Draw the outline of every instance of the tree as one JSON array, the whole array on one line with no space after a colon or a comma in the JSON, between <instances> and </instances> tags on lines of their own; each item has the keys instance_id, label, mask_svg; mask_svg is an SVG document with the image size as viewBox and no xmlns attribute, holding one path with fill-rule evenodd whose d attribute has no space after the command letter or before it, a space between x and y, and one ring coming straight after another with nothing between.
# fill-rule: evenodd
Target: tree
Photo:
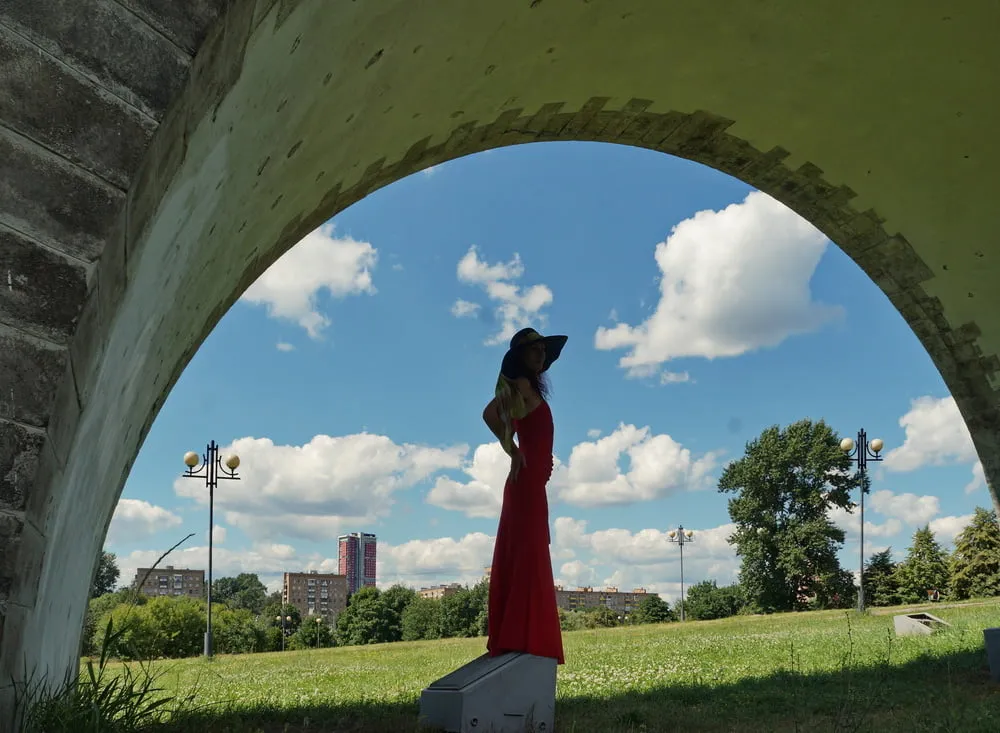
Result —
<instances>
[{"instance_id":1,"label":"tree","mask_svg":"<svg viewBox=\"0 0 1000 733\"><path fill-rule=\"evenodd\" d=\"M381 601L385 611L388 628L388 641L402 641L402 618L406 609L417 597L416 591L400 584L395 584L381 594Z\"/></svg>"},{"instance_id":2,"label":"tree","mask_svg":"<svg viewBox=\"0 0 1000 733\"><path fill-rule=\"evenodd\" d=\"M873 554L866 565L864 573L865 603L872 606L890 606L900 603L896 574L897 564L893 561L891 547L886 550Z\"/></svg>"},{"instance_id":3,"label":"tree","mask_svg":"<svg viewBox=\"0 0 1000 733\"><path fill-rule=\"evenodd\" d=\"M441 603L438 599L423 598L417 597L409 604L402 613L401 622L401 640L406 641L413 641L440 638Z\"/></svg>"},{"instance_id":4,"label":"tree","mask_svg":"<svg viewBox=\"0 0 1000 733\"><path fill-rule=\"evenodd\" d=\"M213 637L215 650L220 653L233 654L243 654L263 651L267 646L265 627L259 624L251 612L246 609L236 609L222 608L218 613L213 615Z\"/></svg>"},{"instance_id":5,"label":"tree","mask_svg":"<svg viewBox=\"0 0 1000 733\"><path fill-rule=\"evenodd\" d=\"M649 624L669 622L675 620L675 616L668 603L662 599L660 595L656 593L650 593L641 600L636 610L631 617L632 622L640 624Z\"/></svg>"},{"instance_id":6,"label":"tree","mask_svg":"<svg viewBox=\"0 0 1000 733\"><path fill-rule=\"evenodd\" d=\"M90 594L90 598L93 599L113 592L118 581L120 573L117 563L115 554L102 550L99 555L97 569L91 587Z\"/></svg>"},{"instance_id":7,"label":"tree","mask_svg":"<svg viewBox=\"0 0 1000 733\"><path fill-rule=\"evenodd\" d=\"M267 594L265 586L254 573L242 573L235 577L223 577L214 581L212 585L213 602L223 603L231 609L245 609L256 615L261 613L266 602Z\"/></svg>"},{"instance_id":8,"label":"tree","mask_svg":"<svg viewBox=\"0 0 1000 733\"><path fill-rule=\"evenodd\" d=\"M908 550L907 558L897 567L896 576L901 602L915 602L927 600L927 591L934 589L941 591L946 590L949 584L949 574L947 553L937 541L928 524L914 533L912 546Z\"/></svg>"},{"instance_id":9,"label":"tree","mask_svg":"<svg viewBox=\"0 0 1000 733\"><path fill-rule=\"evenodd\" d=\"M976 507L973 519L956 538L951 568L951 592L956 599L965 599L975 597L990 597L1000 595L1000 524L995 511Z\"/></svg>"},{"instance_id":10,"label":"tree","mask_svg":"<svg viewBox=\"0 0 1000 733\"><path fill-rule=\"evenodd\" d=\"M468 587L464 587L449 595L444 596L441 600L441 637L475 637L480 635L480 618L482 607L479 596L473 593Z\"/></svg>"},{"instance_id":11,"label":"tree","mask_svg":"<svg viewBox=\"0 0 1000 733\"><path fill-rule=\"evenodd\" d=\"M322 616L315 615L306 617L297 631L293 634L288 643L288 648L292 650L329 647L335 644L334 632L326 622Z\"/></svg>"},{"instance_id":12,"label":"tree","mask_svg":"<svg viewBox=\"0 0 1000 733\"><path fill-rule=\"evenodd\" d=\"M741 588L737 585L718 587L715 580L706 580L689 587L684 605L685 617L692 620L706 620L726 618L738 614L744 605L744 601Z\"/></svg>"},{"instance_id":13,"label":"tree","mask_svg":"<svg viewBox=\"0 0 1000 733\"><path fill-rule=\"evenodd\" d=\"M741 558L740 584L753 607L763 612L784 611L803 608L811 597L823 604L831 601L841 585L841 570L837 554L846 536L827 516L832 508L854 509L850 493L860 485L857 474L850 471L850 460L839 447L839 436L824 422L804 419L782 429L777 426L768 427L754 440L747 444L744 457L727 465L719 482L719 492L737 494L728 502L729 514L738 529L728 538Z\"/></svg>"},{"instance_id":14,"label":"tree","mask_svg":"<svg viewBox=\"0 0 1000 733\"><path fill-rule=\"evenodd\" d=\"M345 610L338 616L335 634L337 645L353 645L382 643L390 640L390 620L382 602L380 589L370 586L364 586L351 595Z\"/></svg>"}]
</instances>

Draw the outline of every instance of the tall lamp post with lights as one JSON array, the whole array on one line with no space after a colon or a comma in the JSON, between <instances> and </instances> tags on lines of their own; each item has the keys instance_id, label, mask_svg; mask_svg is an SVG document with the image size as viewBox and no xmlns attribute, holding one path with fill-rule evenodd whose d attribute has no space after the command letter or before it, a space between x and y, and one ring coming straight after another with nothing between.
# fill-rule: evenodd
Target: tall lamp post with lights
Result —
<instances>
[{"instance_id":1,"label":"tall lamp post with lights","mask_svg":"<svg viewBox=\"0 0 1000 733\"><path fill-rule=\"evenodd\" d=\"M864 572L864 497L867 490L867 475L866 470L868 461L883 461L881 454L885 443L877 437L869 442L865 429L860 429L856 440L846 436L840 443L841 450L858 466L858 473L861 479L860 484L860 552L858 602L858 612L865 612L865 603L863 582Z\"/></svg>"},{"instance_id":2,"label":"tall lamp post with lights","mask_svg":"<svg viewBox=\"0 0 1000 733\"><path fill-rule=\"evenodd\" d=\"M224 463L219 454L219 447L214 440L209 443L203 456L199 457L196 452L190 451L185 454L183 460L188 469L181 475L186 478L204 478L209 494L209 533L208 572L206 593L207 605L207 623L204 641L204 654L207 659L212 657L212 561L214 520L214 493L219 479L240 480L236 472L240 464L240 458L234 454L226 457Z\"/></svg>"},{"instance_id":3,"label":"tall lamp post with lights","mask_svg":"<svg viewBox=\"0 0 1000 733\"><path fill-rule=\"evenodd\" d=\"M281 651L284 652L285 650L286 622L291 622L292 618L290 615L286 615L282 614L275 617L275 621L280 621L281 625Z\"/></svg>"},{"instance_id":4,"label":"tall lamp post with lights","mask_svg":"<svg viewBox=\"0 0 1000 733\"><path fill-rule=\"evenodd\" d=\"M677 530L672 530L668 532L669 541L679 545L680 551L681 598L681 622L685 621L684 592L684 554L683 549L685 544L689 543L694 541L694 533L690 530L684 530L683 526L679 525Z\"/></svg>"}]
</instances>

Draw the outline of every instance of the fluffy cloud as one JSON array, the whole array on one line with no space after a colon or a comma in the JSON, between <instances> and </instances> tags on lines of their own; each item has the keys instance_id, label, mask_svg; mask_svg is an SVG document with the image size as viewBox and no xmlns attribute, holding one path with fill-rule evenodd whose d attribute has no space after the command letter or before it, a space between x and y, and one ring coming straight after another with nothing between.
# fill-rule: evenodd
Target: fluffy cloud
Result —
<instances>
[{"instance_id":1,"label":"fluffy cloud","mask_svg":"<svg viewBox=\"0 0 1000 733\"><path fill-rule=\"evenodd\" d=\"M661 498L680 490L701 488L710 485L710 473L717 465L717 454L709 453L697 457L666 434L653 435L649 428L622 424L606 437L580 443L573 447L567 464L554 457L554 470L549 486L552 496L567 503L584 507L621 505ZM511 462L497 442L478 446L471 460L461 467L469 480L462 481L440 476L426 498L428 502L446 509L464 512L467 516L490 518L499 516L504 486ZM620 465L624 457L628 459L628 469L623 471Z\"/></svg>"},{"instance_id":2,"label":"fluffy cloud","mask_svg":"<svg viewBox=\"0 0 1000 733\"><path fill-rule=\"evenodd\" d=\"M977 461L977 455L970 435L956 403L952 397L936 398L924 395L912 401L910 410L900 418L899 424L905 431L904 444L886 453L884 463L888 469L896 471L912 471L927 465L942 465Z\"/></svg>"},{"instance_id":3,"label":"fluffy cloud","mask_svg":"<svg viewBox=\"0 0 1000 733\"><path fill-rule=\"evenodd\" d=\"M615 528L586 533L586 522L567 517L558 517L554 523L553 558L559 556L564 560L558 567L556 583L568 587L593 584L603 567L611 571L602 581L602 586L613 586L626 591L640 586L671 600L679 599L680 583L680 563L679 548L669 540L668 530L649 528L637 531ZM685 577L687 586L705 579L714 579L721 584L733 583L739 571L739 559L727 539L736 528L732 523L695 531L694 542L685 548ZM574 557L578 553L585 557Z\"/></svg>"},{"instance_id":4,"label":"fluffy cloud","mask_svg":"<svg viewBox=\"0 0 1000 733\"><path fill-rule=\"evenodd\" d=\"M163 530L178 526L182 523L182 519L176 514L164 508L145 501L132 499L121 499L116 507L108 532L106 542L109 544L139 541Z\"/></svg>"},{"instance_id":5,"label":"fluffy cloud","mask_svg":"<svg viewBox=\"0 0 1000 733\"><path fill-rule=\"evenodd\" d=\"M919 496L911 493L896 494L888 490L880 490L871 493L868 497L867 502L871 509L886 517L898 519L910 526L923 526L940 512L940 502L938 497L930 495Z\"/></svg>"},{"instance_id":6,"label":"fluffy cloud","mask_svg":"<svg viewBox=\"0 0 1000 733\"><path fill-rule=\"evenodd\" d=\"M323 541L340 532L342 522L369 523L391 510L393 494L427 479L440 470L458 467L469 450L465 445L443 448L395 443L386 436L361 433L339 437L318 435L303 446L275 445L270 439L242 438L222 450L223 454L234 452L241 456L241 481L220 481L215 493L216 508L224 513L227 523L240 528L255 540L272 540L281 536L303 537ZM173 486L177 494L204 503L208 501L202 485L178 477Z\"/></svg>"},{"instance_id":7,"label":"fluffy cloud","mask_svg":"<svg viewBox=\"0 0 1000 733\"><path fill-rule=\"evenodd\" d=\"M458 540L448 537L411 541L398 545L381 544L378 550L377 572L380 585L391 585L397 582L419 587L446 582L456 582L474 584L483 577L485 567L490 566L495 537L478 532L468 534Z\"/></svg>"},{"instance_id":8,"label":"fluffy cloud","mask_svg":"<svg viewBox=\"0 0 1000 733\"><path fill-rule=\"evenodd\" d=\"M763 193L752 191L742 203L733 204L720 211L702 211L676 225L667 239L656 246L655 259L661 272L659 302L652 316L635 327L621 322L609 328L599 327L595 335L595 346L602 350L629 349L618 363L633 376L652 376L668 360L686 357L733 357L761 348L776 346L790 336L813 331L842 315L843 308L813 302L809 283L828 241L823 234L791 210Z\"/></svg>"},{"instance_id":9,"label":"fluffy cloud","mask_svg":"<svg viewBox=\"0 0 1000 733\"><path fill-rule=\"evenodd\" d=\"M458 263L457 274L459 281L466 284L482 287L490 301L496 303L494 315L500 329L485 341L487 345L499 344L509 340L517 330L530 325L542 328L547 320L541 310L553 301L552 291L545 284L539 284L523 289L513 282L524 274L524 267L519 255L515 253L512 259L505 263L490 264L480 259L477 248L473 245ZM452 307L453 316L464 317L477 315L480 305L460 299Z\"/></svg>"},{"instance_id":10,"label":"fluffy cloud","mask_svg":"<svg viewBox=\"0 0 1000 733\"><path fill-rule=\"evenodd\" d=\"M375 292L369 270L376 266L378 253L371 243L335 237L333 225L324 225L308 235L271 266L242 296L243 301L266 306L271 317L293 321L305 329L312 338L319 338L322 332L330 323L329 318L318 310L317 297L322 289L337 297Z\"/></svg>"},{"instance_id":11,"label":"fluffy cloud","mask_svg":"<svg viewBox=\"0 0 1000 733\"><path fill-rule=\"evenodd\" d=\"M936 537L940 543L948 545L953 544L956 537L974 518L974 514L969 514L958 516L948 516L942 517L932 520L929 524L930 529L934 532Z\"/></svg>"},{"instance_id":12,"label":"fluffy cloud","mask_svg":"<svg viewBox=\"0 0 1000 733\"><path fill-rule=\"evenodd\" d=\"M717 455L709 452L697 458L667 434L653 435L648 427L620 424L614 432L602 438L577 444L572 450L565 468L554 472L552 485L561 500L574 505L588 507L625 504L662 498L680 490L702 488L710 482L710 473L717 466ZM623 471L619 465L623 457L628 457L628 471Z\"/></svg>"}]
</instances>

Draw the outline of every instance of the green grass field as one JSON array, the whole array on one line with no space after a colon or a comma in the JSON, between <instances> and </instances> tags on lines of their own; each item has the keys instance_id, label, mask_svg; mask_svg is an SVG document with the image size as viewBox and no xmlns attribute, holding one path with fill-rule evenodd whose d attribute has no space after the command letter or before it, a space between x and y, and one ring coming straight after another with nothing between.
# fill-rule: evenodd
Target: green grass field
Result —
<instances>
[{"instance_id":1,"label":"green grass field","mask_svg":"<svg viewBox=\"0 0 1000 733\"><path fill-rule=\"evenodd\" d=\"M895 638L891 612L861 617L852 612L818 612L564 633L567 663L559 669L556 716L558 733L665 731L841 731L994 733L1000 729L1000 687L990 683L983 647L982 628L1000 625L1000 603L936 609L932 612L954 625L930 637ZM204 707L196 718L168 726L177 730L250 732L347 731L382 733L419 730L416 721L420 689L427 684L483 652L482 638L222 657L208 663L198 659L158 663L161 685L174 693L196 690L196 704Z\"/></svg>"}]
</instances>

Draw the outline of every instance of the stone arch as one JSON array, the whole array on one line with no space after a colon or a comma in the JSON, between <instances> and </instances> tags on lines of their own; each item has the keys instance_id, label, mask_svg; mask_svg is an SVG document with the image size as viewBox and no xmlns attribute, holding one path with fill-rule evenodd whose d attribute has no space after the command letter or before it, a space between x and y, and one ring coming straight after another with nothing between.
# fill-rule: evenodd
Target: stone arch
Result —
<instances>
[{"instance_id":1,"label":"stone arch","mask_svg":"<svg viewBox=\"0 0 1000 733\"><path fill-rule=\"evenodd\" d=\"M869 274L908 322L938 367L967 421L991 486L1000 476L1000 404L995 393L1000 326L991 319L990 174L1000 163L990 108L1000 55L987 30L1000 22L1000 5L972 3L956 18L894 0L877 10L779 0L730 10L724 18L703 4L550 0L478 6L451 0L428 12L411 3L331 3L303 0L199 0L191 16L158 17L145 0L87 0L128 10L134 32L165 40L160 76L129 88L118 66L82 61L66 51L65 27L39 21L25 0L0 13L0 49L26 42L57 73L70 72L95 109L110 110L97 123L116 130L123 144L103 146L7 104L0 140L30 165L38 160L87 182L91 196L70 197L63 205L90 213L74 226L51 201L61 178L53 173L32 188L10 184L0 200L0 232L24 241L22 259L52 278L62 267L83 305L68 301L61 316L37 301L21 308L0 299L0 384L30 391L31 399L11 398L0 424L0 459L7 475L0 513L0 673L5 681L27 668L57 676L73 668L91 567L132 462L169 389L220 317L251 282L308 231L379 187L433 164L504 145L553 140L588 140L629 144L680 156L722 170L774 196L819 227ZM12 74L1 78L6 101L13 93ZM96 123L73 118L72 131ZM197 50L190 67L176 60ZM904 30L891 10L908 17ZM5 180L19 172L8 162Z\"/></svg>"}]
</instances>

